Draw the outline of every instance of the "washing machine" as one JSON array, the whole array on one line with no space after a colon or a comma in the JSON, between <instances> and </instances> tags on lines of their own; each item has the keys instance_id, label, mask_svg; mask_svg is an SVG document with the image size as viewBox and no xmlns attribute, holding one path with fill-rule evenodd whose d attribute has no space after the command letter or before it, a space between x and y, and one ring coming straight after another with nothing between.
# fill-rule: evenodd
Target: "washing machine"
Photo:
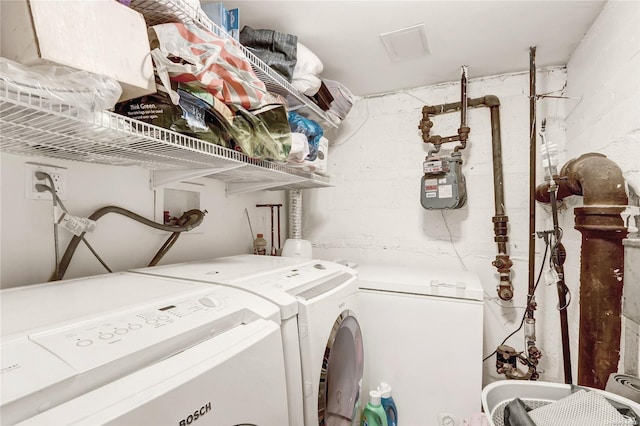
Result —
<instances>
[{"instance_id":1,"label":"washing machine","mask_svg":"<svg viewBox=\"0 0 640 426\"><path fill-rule=\"evenodd\" d=\"M8 289L0 292L2 328L1 343L1 424L40 425L78 424L143 425L189 425L197 421L197 425L229 425L252 424L280 426L289 422L279 308L265 299L234 288L128 273L108 275Z\"/></svg>"},{"instance_id":2,"label":"washing machine","mask_svg":"<svg viewBox=\"0 0 640 426\"><path fill-rule=\"evenodd\" d=\"M240 255L204 261L147 268L135 272L196 281L222 284L250 292L278 305L280 309L282 338L284 347L291 426L350 425L357 411L364 360L361 331L358 318L358 291L355 272L350 268L327 261L269 256Z\"/></svg>"},{"instance_id":3,"label":"washing machine","mask_svg":"<svg viewBox=\"0 0 640 426\"><path fill-rule=\"evenodd\" d=\"M374 389L382 380L392 386L392 395L397 406L400 425L460 426L474 414L481 411L483 322L483 290L479 277L469 272L419 267L404 267L373 265L358 265L357 269L360 289L360 320L363 332L365 356L364 390Z\"/></svg>"}]
</instances>

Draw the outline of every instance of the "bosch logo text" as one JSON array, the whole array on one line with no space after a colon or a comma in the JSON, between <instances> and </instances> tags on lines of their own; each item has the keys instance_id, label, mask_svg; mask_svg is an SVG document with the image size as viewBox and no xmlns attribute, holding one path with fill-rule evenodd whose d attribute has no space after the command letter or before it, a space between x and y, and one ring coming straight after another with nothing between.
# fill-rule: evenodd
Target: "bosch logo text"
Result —
<instances>
[{"instance_id":1,"label":"bosch logo text","mask_svg":"<svg viewBox=\"0 0 640 426\"><path fill-rule=\"evenodd\" d=\"M201 417L208 413L211 409L211 402L208 402L207 404L203 406L198 410L194 411L193 414L188 415L187 417L179 422L179 426L183 426L190 425Z\"/></svg>"}]
</instances>

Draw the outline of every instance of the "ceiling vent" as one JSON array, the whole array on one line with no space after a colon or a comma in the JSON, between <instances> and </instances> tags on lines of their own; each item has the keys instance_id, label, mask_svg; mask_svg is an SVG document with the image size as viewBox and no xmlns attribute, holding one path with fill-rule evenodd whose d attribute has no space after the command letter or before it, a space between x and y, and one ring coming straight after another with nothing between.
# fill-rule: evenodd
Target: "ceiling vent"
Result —
<instances>
[{"instance_id":1,"label":"ceiling vent","mask_svg":"<svg viewBox=\"0 0 640 426\"><path fill-rule=\"evenodd\" d=\"M391 60L395 62L418 57L430 53L427 43L426 30L425 24L424 23L397 30L380 34L383 43Z\"/></svg>"}]
</instances>

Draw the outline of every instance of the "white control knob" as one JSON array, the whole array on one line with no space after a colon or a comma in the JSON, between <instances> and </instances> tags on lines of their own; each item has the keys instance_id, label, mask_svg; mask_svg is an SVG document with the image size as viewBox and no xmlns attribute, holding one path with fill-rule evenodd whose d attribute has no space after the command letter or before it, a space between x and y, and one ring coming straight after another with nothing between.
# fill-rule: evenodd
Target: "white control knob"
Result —
<instances>
[{"instance_id":1,"label":"white control knob","mask_svg":"<svg viewBox=\"0 0 640 426\"><path fill-rule=\"evenodd\" d=\"M220 301L214 297L210 296L208 296L200 299L199 300L200 303L205 306L213 308L220 306Z\"/></svg>"}]
</instances>

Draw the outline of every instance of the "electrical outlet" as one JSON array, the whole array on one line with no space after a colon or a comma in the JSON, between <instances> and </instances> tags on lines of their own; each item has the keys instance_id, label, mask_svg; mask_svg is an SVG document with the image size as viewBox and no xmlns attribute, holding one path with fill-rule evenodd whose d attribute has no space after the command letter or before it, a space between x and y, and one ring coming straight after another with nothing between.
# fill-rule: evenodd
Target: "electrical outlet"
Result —
<instances>
[{"instance_id":1,"label":"electrical outlet","mask_svg":"<svg viewBox=\"0 0 640 426\"><path fill-rule=\"evenodd\" d=\"M25 195L27 199L52 200L52 195L50 191L46 190L39 192L35 185L41 184L49 186L50 182L47 178L39 179L36 175L37 172L43 172L49 174L52 178L57 195L61 200L66 200L67 184L67 169L60 167L50 165L34 163L26 163L25 186Z\"/></svg>"}]
</instances>

